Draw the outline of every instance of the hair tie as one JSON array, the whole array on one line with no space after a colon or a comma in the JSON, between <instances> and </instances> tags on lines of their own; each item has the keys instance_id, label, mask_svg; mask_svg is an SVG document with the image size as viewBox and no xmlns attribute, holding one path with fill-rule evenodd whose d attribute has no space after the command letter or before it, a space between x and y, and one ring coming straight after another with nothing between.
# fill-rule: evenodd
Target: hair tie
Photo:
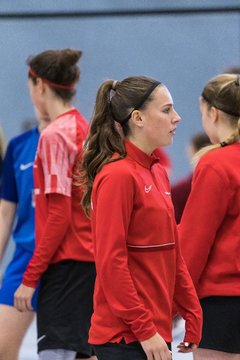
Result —
<instances>
[{"instance_id":1,"label":"hair tie","mask_svg":"<svg viewBox=\"0 0 240 360\"><path fill-rule=\"evenodd\" d=\"M235 84L238 86L240 86L240 76L238 73L236 80L235 79Z\"/></svg>"},{"instance_id":2,"label":"hair tie","mask_svg":"<svg viewBox=\"0 0 240 360\"><path fill-rule=\"evenodd\" d=\"M112 84L112 90L116 90L116 86L118 82L118 80L114 80Z\"/></svg>"},{"instance_id":3,"label":"hair tie","mask_svg":"<svg viewBox=\"0 0 240 360\"><path fill-rule=\"evenodd\" d=\"M228 143L224 141L222 142L220 142L221 147L224 147L228 145Z\"/></svg>"},{"instance_id":4,"label":"hair tie","mask_svg":"<svg viewBox=\"0 0 240 360\"><path fill-rule=\"evenodd\" d=\"M112 84L112 86L109 92L109 102L110 104L112 99L115 94L116 90L116 86L118 82L117 80L114 80Z\"/></svg>"}]
</instances>

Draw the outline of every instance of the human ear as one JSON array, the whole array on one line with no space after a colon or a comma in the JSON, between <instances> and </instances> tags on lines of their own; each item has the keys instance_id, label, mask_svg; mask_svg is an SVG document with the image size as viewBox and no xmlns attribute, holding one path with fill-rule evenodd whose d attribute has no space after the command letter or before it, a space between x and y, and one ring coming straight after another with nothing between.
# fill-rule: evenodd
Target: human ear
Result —
<instances>
[{"instance_id":1,"label":"human ear","mask_svg":"<svg viewBox=\"0 0 240 360\"><path fill-rule=\"evenodd\" d=\"M46 88L46 84L44 82L41 78L36 78L36 82L34 86L35 86L35 87L38 91L40 94L44 93Z\"/></svg>"},{"instance_id":2,"label":"human ear","mask_svg":"<svg viewBox=\"0 0 240 360\"><path fill-rule=\"evenodd\" d=\"M214 123L218 120L219 116L219 111L216 107L212 106L209 111L210 111L210 115L212 120Z\"/></svg>"},{"instance_id":3,"label":"human ear","mask_svg":"<svg viewBox=\"0 0 240 360\"><path fill-rule=\"evenodd\" d=\"M132 113L131 119L132 117L132 121L136 126L140 127L143 127L143 120L141 116L140 111L136 110L135 109Z\"/></svg>"}]
</instances>

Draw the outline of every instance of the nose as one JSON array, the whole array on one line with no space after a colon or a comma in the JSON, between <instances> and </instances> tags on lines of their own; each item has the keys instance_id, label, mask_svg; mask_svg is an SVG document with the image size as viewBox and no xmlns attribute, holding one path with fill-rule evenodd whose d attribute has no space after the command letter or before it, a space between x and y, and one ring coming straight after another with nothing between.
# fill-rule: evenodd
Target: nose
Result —
<instances>
[{"instance_id":1,"label":"nose","mask_svg":"<svg viewBox=\"0 0 240 360\"><path fill-rule=\"evenodd\" d=\"M173 122L175 123L179 123L181 120L181 118L178 113L174 110Z\"/></svg>"}]
</instances>

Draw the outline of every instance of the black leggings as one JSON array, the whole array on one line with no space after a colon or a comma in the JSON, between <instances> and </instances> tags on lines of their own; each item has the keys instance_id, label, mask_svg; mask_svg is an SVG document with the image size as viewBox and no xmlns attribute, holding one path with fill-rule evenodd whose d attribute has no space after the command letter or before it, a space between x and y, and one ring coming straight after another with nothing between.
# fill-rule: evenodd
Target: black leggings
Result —
<instances>
[{"instance_id":1,"label":"black leggings","mask_svg":"<svg viewBox=\"0 0 240 360\"><path fill-rule=\"evenodd\" d=\"M101 345L94 345L94 349L98 360L147 360L147 357L140 343L138 342L134 342L127 344L123 341L119 343L109 343L111 342ZM167 343L170 351L171 349L171 344Z\"/></svg>"}]
</instances>

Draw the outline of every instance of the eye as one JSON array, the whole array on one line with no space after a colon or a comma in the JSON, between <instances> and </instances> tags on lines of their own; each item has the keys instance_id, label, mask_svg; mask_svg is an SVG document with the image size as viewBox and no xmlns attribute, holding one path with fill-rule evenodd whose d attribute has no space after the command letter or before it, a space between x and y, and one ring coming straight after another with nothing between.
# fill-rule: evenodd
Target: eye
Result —
<instances>
[{"instance_id":1,"label":"eye","mask_svg":"<svg viewBox=\"0 0 240 360\"><path fill-rule=\"evenodd\" d=\"M168 108L163 109L163 112L168 114L171 110L171 107L166 107Z\"/></svg>"}]
</instances>

